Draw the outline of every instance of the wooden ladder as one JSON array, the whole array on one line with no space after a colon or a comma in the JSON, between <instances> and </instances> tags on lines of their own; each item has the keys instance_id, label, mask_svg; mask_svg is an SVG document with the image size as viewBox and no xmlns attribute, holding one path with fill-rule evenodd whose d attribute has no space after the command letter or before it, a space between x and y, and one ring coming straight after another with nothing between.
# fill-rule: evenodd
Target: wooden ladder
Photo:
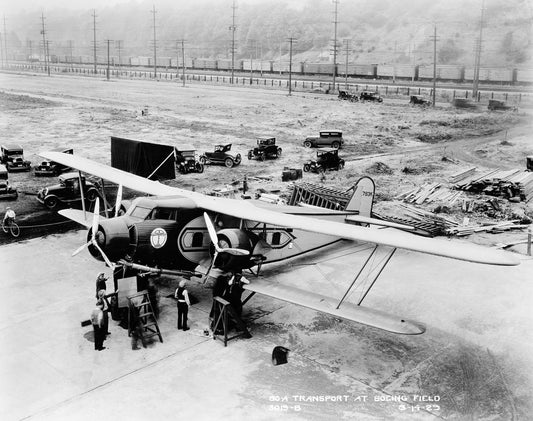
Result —
<instances>
[{"instance_id":1,"label":"wooden ladder","mask_svg":"<svg viewBox=\"0 0 533 421\"><path fill-rule=\"evenodd\" d=\"M213 327L213 339L219 339L224 342L224 346L227 346L227 342L232 339L242 336L246 338L251 338L252 336L247 329L246 326L235 310L229 302L221 297L216 296L212 299L214 300L215 310L214 317L216 321ZM229 319L230 315L234 322L235 322L238 333L228 339L229 325ZM219 331L222 330L222 334L217 335L217 331ZM222 338L218 337L222 336Z\"/></svg>"},{"instance_id":2,"label":"wooden ladder","mask_svg":"<svg viewBox=\"0 0 533 421\"><path fill-rule=\"evenodd\" d=\"M163 341L162 336L150 301L148 291L144 290L127 297L130 309L132 309L137 312L138 322L142 328L138 330L143 346L146 346L146 339L157 335L161 343ZM131 335L136 326L135 327L136 322L132 318L131 312L130 310L128 321L128 334Z\"/></svg>"}]
</instances>

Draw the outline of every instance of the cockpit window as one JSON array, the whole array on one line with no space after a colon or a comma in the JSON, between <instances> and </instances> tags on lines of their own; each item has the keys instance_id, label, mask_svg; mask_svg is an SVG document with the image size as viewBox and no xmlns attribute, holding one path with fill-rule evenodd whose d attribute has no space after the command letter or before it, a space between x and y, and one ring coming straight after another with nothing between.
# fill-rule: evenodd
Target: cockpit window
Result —
<instances>
[{"instance_id":1,"label":"cockpit window","mask_svg":"<svg viewBox=\"0 0 533 421\"><path fill-rule=\"evenodd\" d=\"M154 219L171 220L173 216L173 211L172 209L164 208L154 208L151 213L149 219Z\"/></svg>"},{"instance_id":2,"label":"cockpit window","mask_svg":"<svg viewBox=\"0 0 533 421\"><path fill-rule=\"evenodd\" d=\"M152 210L152 208L148 208L139 206L137 206L131 211L130 216L144 220L149 215Z\"/></svg>"}]
</instances>

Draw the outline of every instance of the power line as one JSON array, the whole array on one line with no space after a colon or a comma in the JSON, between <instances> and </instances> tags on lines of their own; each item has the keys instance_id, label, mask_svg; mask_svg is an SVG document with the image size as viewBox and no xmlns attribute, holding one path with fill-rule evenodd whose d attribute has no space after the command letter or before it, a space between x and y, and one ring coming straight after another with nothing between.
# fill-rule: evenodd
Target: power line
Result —
<instances>
[{"instance_id":1,"label":"power line","mask_svg":"<svg viewBox=\"0 0 533 421\"><path fill-rule=\"evenodd\" d=\"M153 15L153 44L154 64L154 79L157 79L157 49L156 28L156 14L155 5L153 5L153 8L151 12Z\"/></svg>"},{"instance_id":2,"label":"power line","mask_svg":"<svg viewBox=\"0 0 533 421\"><path fill-rule=\"evenodd\" d=\"M94 69L94 74L98 73L97 72L97 51L96 32L96 12L94 8L93 10L93 49Z\"/></svg>"},{"instance_id":3,"label":"power line","mask_svg":"<svg viewBox=\"0 0 533 421\"><path fill-rule=\"evenodd\" d=\"M333 51L333 91L335 91L336 81L336 66L337 46L337 29L338 19L337 21L338 13L338 6L339 0L332 0L335 6L334 17L334 30Z\"/></svg>"},{"instance_id":4,"label":"power line","mask_svg":"<svg viewBox=\"0 0 533 421\"><path fill-rule=\"evenodd\" d=\"M236 29L235 20L235 11L236 9L235 0L233 0L232 7L232 24L229 28L229 29L232 33L231 50L231 83L233 84L234 79L235 51L235 33Z\"/></svg>"},{"instance_id":5,"label":"power line","mask_svg":"<svg viewBox=\"0 0 533 421\"><path fill-rule=\"evenodd\" d=\"M293 46L293 42L295 42L295 40L292 36L288 38L289 44L289 94L288 94L290 97L292 90L292 60Z\"/></svg>"},{"instance_id":6,"label":"power line","mask_svg":"<svg viewBox=\"0 0 533 421\"><path fill-rule=\"evenodd\" d=\"M473 86L472 96L474 99L477 98L479 81L480 65L482 45L482 31L484 23L484 18L485 2L486 1L482 0L479 33L479 37L476 43L476 49L474 69Z\"/></svg>"},{"instance_id":7,"label":"power line","mask_svg":"<svg viewBox=\"0 0 533 421\"><path fill-rule=\"evenodd\" d=\"M46 39L46 33L44 20L45 20L43 12L41 17L42 23L42 28L41 33L43 37L43 48L45 63L45 67L47 70L48 76L50 76L50 68L48 58L48 42Z\"/></svg>"}]
</instances>

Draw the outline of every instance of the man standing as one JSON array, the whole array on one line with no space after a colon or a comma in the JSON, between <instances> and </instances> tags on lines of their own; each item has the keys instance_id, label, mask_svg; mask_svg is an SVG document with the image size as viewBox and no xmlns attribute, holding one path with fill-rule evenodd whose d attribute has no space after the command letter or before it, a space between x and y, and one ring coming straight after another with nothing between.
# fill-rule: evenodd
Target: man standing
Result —
<instances>
[{"instance_id":1,"label":"man standing","mask_svg":"<svg viewBox=\"0 0 533 421\"><path fill-rule=\"evenodd\" d=\"M96 298L99 299L99 294L98 294L100 290L104 290L105 293L106 287L106 283L107 279L104 272L100 272L97 277L96 282Z\"/></svg>"},{"instance_id":2,"label":"man standing","mask_svg":"<svg viewBox=\"0 0 533 421\"><path fill-rule=\"evenodd\" d=\"M101 300L98 300L95 307L91 313L91 322L93 326L94 336L94 344L95 350L100 351L104 349L103 344L106 336L106 332L104 328L104 324L103 303Z\"/></svg>"},{"instance_id":3,"label":"man standing","mask_svg":"<svg viewBox=\"0 0 533 421\"><path fill-rule=\"evenodd\" d=\"M177 300L178 317L177 324L177 328L186 331L190 329L187 326L188 313L188 309L190 305L190 301L189 299L188 292L185 288L186 284L186 280L181 280L178 287L175 292L175 297Z\"/></svg>"}]
</instances>

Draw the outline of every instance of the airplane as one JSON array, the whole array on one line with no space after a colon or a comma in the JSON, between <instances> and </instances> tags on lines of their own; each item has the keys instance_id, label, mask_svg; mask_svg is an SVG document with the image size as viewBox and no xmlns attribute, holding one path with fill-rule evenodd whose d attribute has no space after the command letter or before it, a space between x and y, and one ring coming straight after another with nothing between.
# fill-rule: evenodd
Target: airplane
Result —
<instances>
[{"instance_id":1,"label":"airplane","mask_svg":"<svg viewBox=\"0 0 533 421\"><path fill-rule=\"evenodd\" d=\"M518 265L520 260L511 253L476 245L422 237L395 228L406 229L410 227L371 218L375 187L373 179L362 177L355 186L353 194L345 209L335 210L306 206L275 205L264 202L216 197L162 184L82 157L53 152L41 152L44 158L102 178L118 185L117 200L114 217L100 218L97 200L94 214L72 209L60 210L62 215L87 227L87 242L72 254L76 254L87 247L92 256L112 267L112 261L142 270L172 274L174 269L197 275L197 268L210 261L206 276L213 266L226 271L248 270L257 277L242 287L251 293L247 300L257 293L306 307L341 318L398 334L416 335L425 332L423 324L360 305L398 248L476 263L498 265ZM272 282L259 275L263 265L293 259L343 241L349 241L352 248L369 245L369 255L357 271L353 281L341 297L331 297L293 286ZM372 271L362 298L355 304L345 299L374 260L379 251L385 256ZM135 198L123 216L117 214L123 186L152 196Z\"/></svg>"}]
</instances>

